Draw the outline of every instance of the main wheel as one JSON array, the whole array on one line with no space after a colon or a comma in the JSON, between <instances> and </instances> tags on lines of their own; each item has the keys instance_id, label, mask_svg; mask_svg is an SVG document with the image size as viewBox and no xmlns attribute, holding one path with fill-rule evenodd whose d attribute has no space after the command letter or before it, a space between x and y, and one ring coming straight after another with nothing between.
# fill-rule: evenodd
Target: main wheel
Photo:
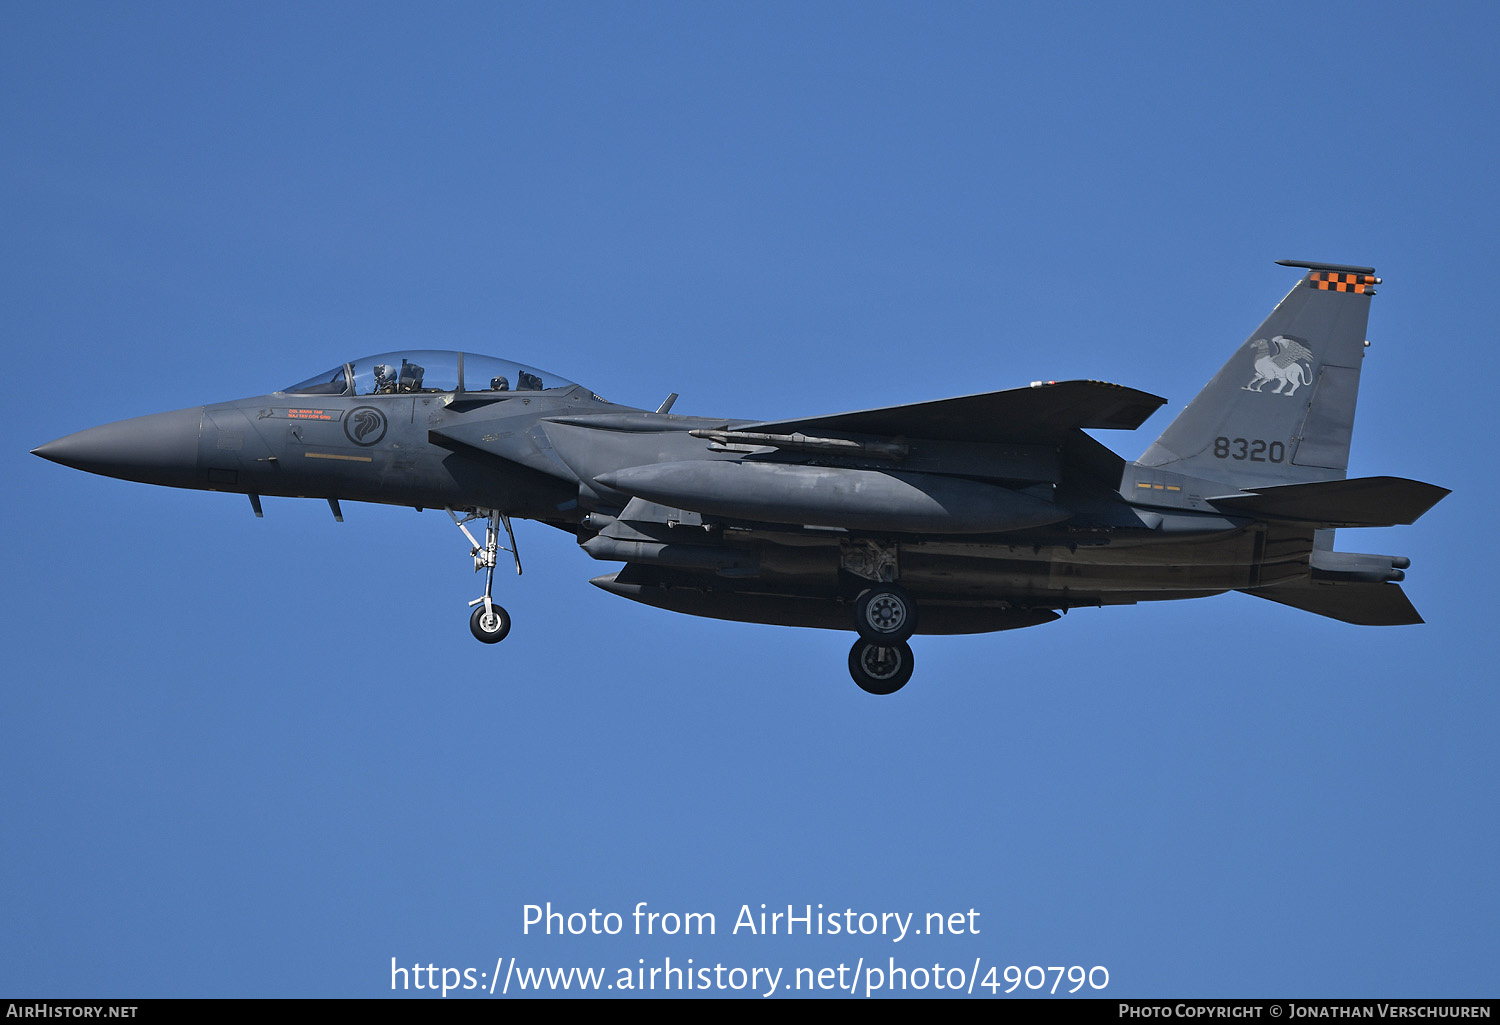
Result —
<instances>
[{"instance_id":1,"label":"main wheel","mask_svg":"<svg viewBox=\"0 0 1500 1025\"><path fill-rule=\"evenodd\" d=\"M907 640L915 631L917 620L916 605L905 591L892 585L878 585L861 593L855 603L855 623L857 631L864 640L888 644Z\"/></svg>"},{"instance_id":2,"label":"main wheel","mask_svg":"<svg viewBox=\"0 0 1500 1025\"><path fill-rule=\"evenodd\" d=\"M903 641L894 643L875 643L861 639L854 644L849 656L849 669L854 682L867 693L883 695L894 693L909 681L914 671L914 657L910 646Z\"/></svg>"},{"instance_id":3,"label":"main wheel","mask_svg":"<svg viewBox=\"0 0 1500 1025\"><path fill-rule=\"evenodd\" d=\"M482 603L476 607L471 615L470 626L473 636L482 642L491 644L500 642L507 636L511 626L511 620L505 609L497 604L491 603L489 612Z\"/></svg>"}]
</instances>

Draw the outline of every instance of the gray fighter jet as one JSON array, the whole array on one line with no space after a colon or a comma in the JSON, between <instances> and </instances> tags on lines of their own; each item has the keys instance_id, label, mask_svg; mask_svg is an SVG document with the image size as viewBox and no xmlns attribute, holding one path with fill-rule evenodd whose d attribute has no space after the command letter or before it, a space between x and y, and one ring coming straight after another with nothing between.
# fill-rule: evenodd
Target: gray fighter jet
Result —
<instances>
[{"instance_id":1,"label":"gray fighter jet","mask_svg":"<svg viewBox=\"0 0 1500 1025\"><path fill-rule=\"evenodd\" d=\"M1281 260L1308 272L1138 461L1128 463L1084 431L1138 428L1166 400L1131 388L1095 381L1033 382L1029 387L795 420L760 422L672 414L673 395L655 411L608 403L589 389L529 366L469 352L413 351L357 359L269 395L156 414L89 429L40 446L34 453L70 467L134 481L247 494L258 517L263 495L323 498L341 520L341 500L445 509L468 538L476 569L486 570L484 594L470 603L473 636L489 644L505 639L512 620L491 594L501 551L520 563L510 519L524 516L569 531L592 558L625 566L591 581L610 593L669 610L728 620L857 631L847 665L857 685L872 693L894 693L913 675L912 635L998 631L1048 623L1073 608L1200 597L1236 590L1352 624L1391 625L1422 622L1399 586L1407 558L1334 551L1334 529L1410 524L1449 492L1441 487L1394 477L1345 478L1374 276L1373 268Z\"/></svg>"}]
</instances>

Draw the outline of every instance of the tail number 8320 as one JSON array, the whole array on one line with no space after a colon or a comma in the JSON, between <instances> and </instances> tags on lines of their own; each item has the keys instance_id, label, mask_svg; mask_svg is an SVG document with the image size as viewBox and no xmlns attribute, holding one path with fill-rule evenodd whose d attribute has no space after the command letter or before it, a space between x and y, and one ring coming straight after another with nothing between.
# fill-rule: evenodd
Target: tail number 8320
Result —
<instances>
[{"instance_id":1,"label":"tail number 8320","mask_svg":"<svg viewBox=\"0 0 1500 1025\"><path fill-rule=\"evenodd\" d=\"M1281 463L1285 461L1285 444L1280 441L1268 441L1260 439L1230 438L1221 436L1215 438L1213 454L1216 458L1223 459L1246 460L1257 462Z\"/></svg>"}]
</instances>

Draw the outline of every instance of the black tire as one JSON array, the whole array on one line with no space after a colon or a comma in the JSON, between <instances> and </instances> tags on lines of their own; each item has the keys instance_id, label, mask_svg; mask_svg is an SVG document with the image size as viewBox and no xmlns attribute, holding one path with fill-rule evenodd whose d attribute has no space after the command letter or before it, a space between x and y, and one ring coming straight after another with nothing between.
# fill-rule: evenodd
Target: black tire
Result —
<instances>
[{"instance_id":1,"label":"black tire","mask_svg":"<svg viewBox=\"0 0 1500 1025\"><path fill-rule=\"evenodd\" d=\"M487 617L485 604L477 605L471 615L470 626L472 635L481 642L493 644L504 640L511 628L511 619L507 611L497 604L490 604L494 615Z\"/></svg>"},{"instance_id":2,"label":"black tire","mask_svg":"<svg viewBox=\"0 0 1500 1025\"><path fill-rule=\"evenodd\" d=\"M903 641L895 643L876 643L860 639L851 649L848 661L851 676L856 684L867 693L885 695L898 691L911 679L914 669L914 657L910 646Z\"/></svg>"},{"instance_id":3,"label":"black tire","mask_svg":"<svg viewBox=\"0 0 1500 1025\"><path fill-rule=\"evenodd\" d=\"M855 627L862 639L887 645L906 641L914 634L917 624L917 606L906 591L892 585L878 585L861 592L855 603Z\"/></svg>"}]
</instances>

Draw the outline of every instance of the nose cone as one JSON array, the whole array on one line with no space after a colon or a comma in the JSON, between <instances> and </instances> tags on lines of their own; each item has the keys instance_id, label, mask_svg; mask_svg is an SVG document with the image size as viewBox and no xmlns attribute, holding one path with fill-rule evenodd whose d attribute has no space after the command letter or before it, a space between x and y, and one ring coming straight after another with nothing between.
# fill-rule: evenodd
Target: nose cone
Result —
<instances>
[{"instance_id":1,"label":"nose cone","mask_svg":"<svg viewBox=\"0 0 1500 1025\"><path fill-rule=\"evenodd\" d=\"M127 480L178 487L198 487L198 459L200 430L205 408L200 407L139 417L92 428L52 441L32 450L34 454L69 467Z\"/></svg>"}]
</instances>

